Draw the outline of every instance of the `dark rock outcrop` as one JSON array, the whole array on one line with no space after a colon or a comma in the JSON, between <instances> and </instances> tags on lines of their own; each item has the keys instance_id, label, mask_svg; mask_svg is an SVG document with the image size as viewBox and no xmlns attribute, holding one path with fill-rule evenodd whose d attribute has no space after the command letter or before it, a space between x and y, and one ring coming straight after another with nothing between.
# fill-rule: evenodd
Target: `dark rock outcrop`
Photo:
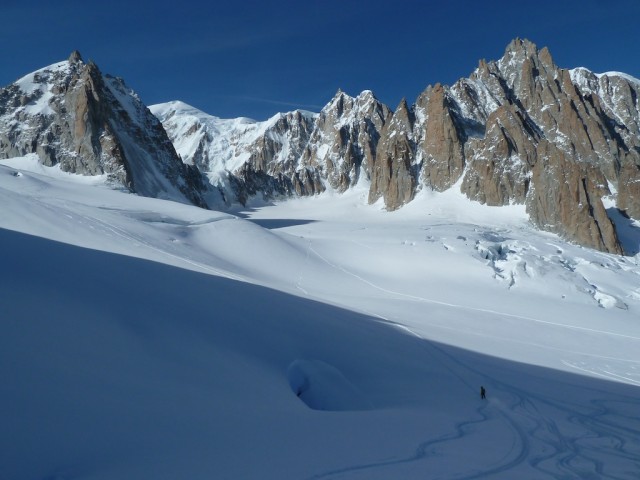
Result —
<instances>
[{"instance_id":1,"label":"dark rock outcrop","mask_svg":"<svg viewBox=\"0 0 640 480\"><path fill-rule=\"evenodd\" d=\"M412 200L415 190L415 174L412 170L415 154L415 145L412 132L415 119L404 98L389 121L384 125L373 162L373 168L371 174L371 184L369 192L369 202L373 203L383 196L386 208L393 210Z\"/></svg>"},{"instance_id":2,"label":"dark rock outcrop","mask_svg":"<svg viewBox=\"0 0 640 480\"><path fill-rule=\"evenodd\" d=\"M552 144L543 140L538 145L538 160L532 171L532 189L526 200L527 210L533 222L541 229L551 231L579 241L582 245L611 253L622 254L623 252L618 240L615 228L608 216L601 200L602 196L609 193L604 176L595 166L583 163L577 163Z\"/></svg>"},{"instance_id":3,"label":"dark rock outcrop","mask_svg":"<svg viewBox=\"0 0 640 480\"><path fill-rule=\"evenodd\" d=\"M459 179L463 172L465 164L463 149L466 134L456 120L451 97L442 85L437 84L433 87L429 87L418 97L416 108L423 110L424 119L423 130L419 134L422 139L418 147L421 152L422 163L421 176L423 184L437 191L443 191L449 188Z\"/></svg>"}]
</instances>

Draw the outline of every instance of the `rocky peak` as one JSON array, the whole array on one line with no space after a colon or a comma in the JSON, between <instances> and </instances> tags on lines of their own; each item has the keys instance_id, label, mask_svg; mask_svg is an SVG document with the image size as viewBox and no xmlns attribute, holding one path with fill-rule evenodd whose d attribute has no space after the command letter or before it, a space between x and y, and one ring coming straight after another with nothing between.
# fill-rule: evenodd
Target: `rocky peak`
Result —
<instances>
[{"instance_id":1,"label":"rocky peak","mask_svg":"<svg viewBox=\"0 0 640 480\"><path fill-rule=\"evenodd\" d=\"M506 46L504 54L502 58L499 62L502 63L506 59L517 57L523 58L524 57L529 57L536 56L538 52L538 49L535 43L532 42L527 39L523 39L516 37Z\"/></svg>"},{"instance_id":2,"label":"rocky peak","mask_svg":"<svg viewBox=\"0 0 640 480\"><path fill-rule=\"evenodd\" d=\"M382 130L375 157L371 174L371 183L369 193L369 202L373 203L382 197L388 210L394 210L411 201L415 193L416 183L416 176L414 171L415 151L416 147L413 138L413 126L415 122L415 116L409 108L405 99L403 98L390 119L385 124Z\"/></svg>"},{"instance_id":3,"label":"rocky peak","mask_svg":"<svg viewBox=\"0 0 640 480\"><path fill-rule=\"evenodd\" d=\"M413 112L408 105L406 99L403 97L400 102L392 116L390 123L393 127L397 127L399 129L405 129L409 132L412 132L415 120L415 116Z\"/></svg>"},{"instance_id":4,"label":"rocky peak","mask_svg":"<svg viewBox=\"0 0 640 480\"><path fill-rule=\"evenodd\" d=\"M353 103L353 98L345 93L339 88L332 100L322 109L321 114L329 115L333 114L337 116L341 116L346 108L349 108Z\"/></svg>"},{"instance_id":5,"label":"rocky peak","mask_svg":"<svg viewBox=\"0 0 640 480\"><path fill-rule=\"evenodd\" d=\"M379 101L371 90L363 90L355 99L355 103L360 110L364 109L371 108L376 106L381 103Z\"/></svg>"},{"instance_id":6,"label":"rocky peak","mask_svg":"<svg viewBox=\"0 0 640 480\"><path fill-rule=\"evenodd\" d=\"M70 55L68 59L69 64L82 63L83 61L82 56L78 50L74 50Z\"/></svg>"},{"instance_id":7,"label":"rocky peak","mask_svg":"<svg viewBox=\"0 0 640 480\"><path fill-rule=\"evenodd\" d=\"M475 137L464 146L468 169L461 187L470 197L489 204L525 203L533 222L543 228L554 231L582 244L612 252L620 252L618 239L602 204L602 196L608 194L607 180L613 183L618 179L616 163L627 156L628 149L620 148L620 138L612 129L611 117L604 111L600 97L583 95L574 82L569 71L556 67L547 48L540 50L530 41L516 39L507 48L503 57L496 62L481 63L466 86L476 93L464 91L464 101L473 103L473 99L490 98L494 108L484 122L485 137ZM588 78L586 85L595 89L595 82L582 70L573 77ZM475 120L482 122L481 109L472 107L465 110L476 113ZM556 188L559 176L570 191ZM597 181L592 181L596 174L605 176ZM462 89L455 91L460 98ZM590 205L585 210L579 206Z\"/></svg>"},{"instance_id":8,"label":"rocky peak","mask_svg":"<svg viewBox=\"0 0 640 480\"><path fill-rule=\"evenodd\" d=\"M202 194L206 189L198 171L186 167L180 160L160 123L121 80L103 75L93 61L85 65L75 51L68 60L37 71L0 90L0 156L5 158L35 153L46 166L59 165L63 171L84 175L105 175L112 184L125 187L144 196L167 198L205 206Z\"/></svg>"},{"instance_id":9,"label":"rocky peak","mask_svg":"<svg viewBox=\"0 0 640 480\"><path fill-rule=\"evenodd\" d=\"M428 87L418 98L417 108L421 110L421 123L416 126L418 142L418 147L417 157L422 160L421 178L424 185L439 191L447 190L459 179L464 169L465 163L463 148L466 135L457 111L457 104L451 96L448 88L438 83L432 87Z\"/></svg>"},{"instance_id":10,"label":"rocky peak","mask_svg":"<svg viewBox=\"0 0 640 480\"><path fill-rule=\"evenodd\" d=\"M342 191L359 182L362 177L368 181L370 177L380 133L391 113L388 107L377 100L371 91L365 91L353 98L340 91L321 112L317 119L307 147L301 159L301 165L320 172L332 188Z\"/></svg>"},{"instance_id":11,"label":"rocky peak","mask_svg":"<svg viewBox=\"0 0 640 480\"><path fill-rule=\"evenodd\" d=\"M537 67L541 66L548 70L552 70L557 68L553 61L551 54L547 47L540 49L532 42L526 39L522 39L516 38L507 46L502 58L496 62L501 71L505 72L512 68L518 69L523 64L529 63Z\"/></svg>"}]
</instances>

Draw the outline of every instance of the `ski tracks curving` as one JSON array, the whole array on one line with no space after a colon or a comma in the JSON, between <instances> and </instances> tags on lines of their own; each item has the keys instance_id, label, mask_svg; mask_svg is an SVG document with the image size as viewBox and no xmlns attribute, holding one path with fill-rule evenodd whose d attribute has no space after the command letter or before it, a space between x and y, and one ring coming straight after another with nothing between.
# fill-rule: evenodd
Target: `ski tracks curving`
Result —
<instances>
[{"instance_id":1,"label":"ski tracks curving","mask_svg":"<svg viewBox=\"0 0 640 480\"><path fill-rule=\"evenodd\" d=\"M481 478L526 476L551 478L610 479L636 479L640 468L640 420L632 414L622 414L614 404L621 404L632 410L638 406L638 401L609 395L605 392L584 388L584 394L598 396L587 401L573 402L514 385L489 375L455 357L409 328L376 314L383 321L403 329L420 338L430 355L477 396L476 388L482 384L491 385L491 398L500 398L499 402L490 401L478 407L476 417L455 424L451 433L419 443L411 454L399 459L351 465L314 475L310 479L334 478L426 460L435 455L435 450L443 451L447 448L458 449L457 442L487 422L501 422L511 433L511 444L508 453L496 462L474 467L456 475L447 474L447 479L468 480ZM328 264L372 287L390 294L410 299L468 309L465 305L454 305L388 290L342 267L332 263L310 247L311 252ZM524 316L493 312L498 315L578 330L595 331L591 329L556 323ZM601 334L636 339L616 332L596 331Z\"/></svg>"}]
</instances>

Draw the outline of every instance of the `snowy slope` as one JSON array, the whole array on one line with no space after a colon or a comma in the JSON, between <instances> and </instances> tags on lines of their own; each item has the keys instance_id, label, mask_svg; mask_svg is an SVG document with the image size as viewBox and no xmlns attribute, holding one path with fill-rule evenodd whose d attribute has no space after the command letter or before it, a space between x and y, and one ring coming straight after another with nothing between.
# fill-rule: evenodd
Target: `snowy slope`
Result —
<instances>
[{"instance_id":1,"label":"snowy slope","mask_svg":"<svg viewBox=\"0 0 640 480\"><path fill-rule=\"evenodd\" d=\"M223 119L205 113L183 102L174 101L162 104L153 105L149 108L155 116L166 122L165 127L171 134L175 147L185 161L193 164L204 144L209 148L204 157L211 163L209 168L216 173L228 170L235 170L248 160L249 156L243 150L265 130L265 125L254 120L242 117L233 119ZM205 142L212 142L208 146Z\"/></svg>"},{"instance_id":2,"label":"snowy slope","mask_svg":"<svg viewBox=\"0 0 640 480\"><path fill-rule=\"evenodd\" d=\"M173 142L176 149L186 163L196 165L207 174L212 184L218 185L225 180L227 172L236 172L254 157L264 145L256 143L267 137L279 145L279 147L272 162L281 164L289 162L289 157L298 155L302 152L290 151L296 147L290 146L292 131L278 132L276 126L280 120L293 113L278 113L268 120L261 122L246 118L223 119L205 113L183 102L175 101L151 106L150 110L163 124ZM301 115L311 124L316 114L300 111Z\"/></svg>"},{"instance_id":3,"label":"snowy slope","mask_svg":"<svg viewBox=\"0 0 640 480\"><path fill-rule=\"evenodd\" d=\"M402 210L391 213L366 203L366 190L308 198L237 212L238 216L122 193L59 171L38 173L0 165L0 239L3 255L0 277L0 422L0 478L112 479L309 478L637 478L640 459L640 421L637 416L640 373L640 266L638 257L617 257L574 246L529 227L522 207L491 208L472 203L453 192L424 194ZM42 166L27 158L4 162L44 170ZM638 227L629 223L630 240L638 239ZM479 385L487 387L488 400L479 400Z\"/></svg>"}]
</instances>

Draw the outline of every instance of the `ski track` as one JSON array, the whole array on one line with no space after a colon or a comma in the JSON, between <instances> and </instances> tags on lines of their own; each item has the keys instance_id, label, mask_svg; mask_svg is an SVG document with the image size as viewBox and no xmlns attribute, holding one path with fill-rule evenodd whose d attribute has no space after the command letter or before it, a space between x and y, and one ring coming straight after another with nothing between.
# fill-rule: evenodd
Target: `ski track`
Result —
<instances>
[{"instance_id":1,"label":"ski track","mask_svg":"<svg viewBox=\"0 0 640 480\"><path fill-rule=\"evenodd\" d=\"M606 473L604 458L621 459L640 468L640 445L637 439L639 430L614 422L615 417L626 423L638 421L636 417L623 415L611 406L615 403L626 403L619 400L591 399L588 405L574 405L552 400L503 382L494 377L489 376L462 362L406 326L373 312L374 317L407 331L419 338L431 356L451 372L473 395L477 395L476 385L485 384L491 385L491 396L503 400L508 399L507 406L503 408L489 401L481 404L476 410L476 417L456 423L452 432L417 444L413 453L403 458L349 466L314 475L308 480L336 477L352 473L426 460L436 455L436 448L443 449L470 434L473 429L488 421L502 421L512 433L511 448L505 456L493 465L447 477L453 480L470 480L508 472L525 463L541 474L557 478L607 478L614 479L629 478ZM107 232L117 237L212 274L240 281L247 279L212 267L154 245L143 238L103 220L80 214L65 207L54 207L39 199L35 200L43 207L84 223L91 229ZM328 260L313 248L311 240L307 240L305 264L309 261L311 252L329 266L377 290L399 298L486 313L570 329L639 340L638 337L600 330L561 324L524 316L440 301L386 289ZM568 426L578 427L580 434L561 433L567 426L561 426L544 414L543 409L551 409L562 413ZM616 378L640 386L639 381L607 371L598 372L564 361L569 367L607 378ZM304 276L301 272L294 286L305 294L309 294L303 287ZM627 401L630 406L637 407L637 402ZM589 410L582 414L576 407Z\"/></svg>"},{"instance_id":2,"label":"ski track","mask_svg":"<svg viewBox=\"0 0 640 480\"><path fill-rule=\"evenodd\" d=\"M518 315L489 309L480 308L459 304L450 303L395 291L379 286L360 276L340 266L334 264L320 254L310 246L312 252L319 258L330 266L341 271L346 274L355 278L373 288L391 295L416 301L460 309L464 309L476 312L487 313L504 317L513 318L549 325L557 327L624 338L635 340L640 340L640 337L622 334L620 333L582 327L547 321L531 317Z\"/></svg>"},{"instance_id":3,"label":"ski track","mask_svg":"<svg viewBox=\"0 0 640 480\"><path fill-rule=\"evenodd\" d=\"M308 264L310 258L311 240L307 240L307 247L305 250L305 258L304 263L300 271L298 278L295 285L295 288L301 291L305 296L309 295L308 291L303 288L302 285L304 278L303 272L305 271ZM299 237L303 240L304 240L304 237Z\"/></svg>"},{"instance_id":4,"label":"ski track","mask_svg":"<svg viewBox=\"0 0 640 480\"><path fill-rule=\"evenodd\" d=\"M559 478L567 478L566 475L557 475L558 470L577 478L626 478L607 474L604 470L603 456L612 457L638 462L638 453L631 453L627 438L637 439L638 430L613 423L612 418L618 414L608 406L609 401L604 399L594 399L589 402L590 409L584 413L578 412L575 405L550 400L537 394L533 391L527 391L486 375L447 353L433 344L425 340L433 348L438 351L451 362L459 365L478 378L483 378L492 386L495 391L515 397L515 401L512 407L506 411L498 411L520 437L523 448L518 460L480 473L476 475L456 477L460 479L478 478L501 472L505 472L528 459L529 465L542 473ZM555 417L544 415L542 407L562 412L568 424L579 426L585 431L582 435L567 435L551 418ZM593 439L609 440L612 445L608 450L602 446L594 447L584 444ZM553 453L545 455L535 454L535 450L544 451L547 446ZM526 437L536 441L538 445L534 451ZM640 442L635 439L635 450L640 449ZM552 461L550 468L543 465ZM586 469L585 464L591 465L591 469Z\"/></svg>"},{"instance_id":5,"label":"ski track","mask_svg":"<svg viewBox=\"0 0 640 480\"><path fill-rule=\"evenodd\" d=\"M629 378L612 372L604 371L600 372L595 370L583 368L576 365L570 362L562 361L562 363L572 368L588 373L612 380L623 380L629 383L640 386L640 381Z\"/></svg>"},{"instance_id":6,"label":"ski track","mask_svg":"<svg viewBox=\"0 0 640 480\"><path fill-rule=\"evenodd\" d=\"M435 447L459 440L470 433L473 427L491 420L503 421L512 433L512 442L510 450L501 461L483 468L444 477L430 477L457 480L477 479L508 472L525 463L538 473L552 478L621 479L638 477L610 474L605 471L606 460L627 460L630 465L639 463L640 444L637 439L638 430L614 423L612 417L621 416L623 420L637 420L636 417L617 414L610 405L621 401L615 400L595 399L580 407L590 409L585 413L578 412L575 405L553 401L486 375L467 365L425 339L424 348L476 395L476 389L465 378L473 377L478 385L483 382L492 386L492 397L500 399L501 403L508 399L507 406L502 408L490 400L476 409L478 417L460 422L453 426L453 432L420 443L412 454L404 458L349 466L315 475L308 479L337 478L347 474L425 460L436 455ZM567 435L566 426L559 426L552 418L556 416L545 415L542 407L562 412L567 424L579 427L583 432ZM629 406L637 406L636 402L628 401ZM629 445L629 438L634 439L633 445Z\"/></svg>"},{"instance_id":7,"label":"ski track","mask_svg":"<svg viewBox=\"0 0 640 480\"><path fill-rule=\"evenodd\" d=\"M495 335L484 334L479 332L466 331L466 335L470 335L515 343L528 346L533 346L542 349L557 351L585 356L602 360L611 360L628 364L633 364L640 365L640 360L634 360L630 359L596 354L588 352L565 349L539 343L528 341L523 341L515 339L511 337L502 337ZM422 320L423 323L439 329L460 332L459 328L451 327L444 325L430 322L427 320ZM394 325L403 328L407 328L392 321L388 322ZM580 369L572 364L565 363L569 367ZM368 312L364 312L374 316L384 318L376 314ZM596 373L589 370L583 369L582 371ZM636 382L635 380L627 379L631 382Z\"/></svg>"},{"instance_id":8,"label":"ski track","mask_svg":"<svg viewBox=\"0 0 640 480\"><path fill-rule=\"evenodd\" d=\"M493 420L503 421L512 433L513 439L510 451L501 462L445 478L453 480L472 480L508 472L525 463L538 474L554 478L616 479L637 478L633 476L619 476L605 471L606 458L616 465L621 459L640 468L640 443L637 429L614 423L614 418L621 415L608 405L621 400L591 399L587 405L566 404L514 386L481 372L449 354L408 327L378 314L373 314L384 322L405 330L422 340L424 348L476 396L476 385L490 384L493 398L510 399L509 405L504 409L490 401L477 408L478 418L465 420L454 425L451 433L420 443L412 454L404 458L347 466L311 476L309 480L337 477L353 473L425 460L434 455L434 448L462 438L469 433L471 427ZM564 328L639 340L633 336L587 328L555 323L534 318L433 300L386 289L328 260L311 247L311 242L308 249L325 263L377 290L403 298L456 308L460 308L541 323ZM560 425L552 419L558 416L545 414L544 408L560 412L567 425ZM640 382L608 372L604 374L583 369L607 378L617 377L638 385ZM579 427L580 433L567 433L567 426ZM638 422L637 418L630 416L626 419ZM631 405L637 406L637 402L629 401ZM579 408L588 410L581 414Z\"/></svg>"}]
</instances>

